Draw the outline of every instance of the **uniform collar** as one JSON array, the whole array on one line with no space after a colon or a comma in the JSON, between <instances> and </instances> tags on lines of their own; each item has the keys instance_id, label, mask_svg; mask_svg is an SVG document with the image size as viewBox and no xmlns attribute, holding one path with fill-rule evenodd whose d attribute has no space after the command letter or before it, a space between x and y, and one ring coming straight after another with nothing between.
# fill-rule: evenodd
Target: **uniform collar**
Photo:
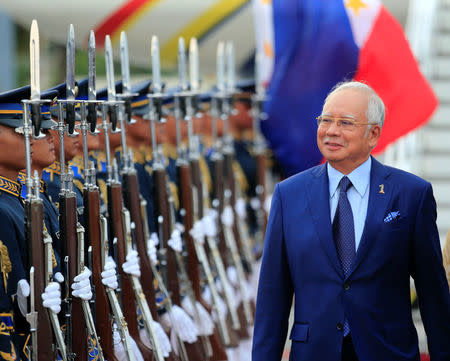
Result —
<instances>
[{"instance_id":1,"label":"uniform collar","mask_svg":"<svg viewBox=\"0 0 450 361\"><path fill-rule=\"evenodd\" d=\"M26 174L23 172L19 172L18 179L16 180L20 183L21 189L21 195L25 200L27 192L26 181ZM41 178L39 181L39 189L40 193L46 193L46 184Z\"/></svg>"},{"instance_id":2,"label":"uniform collar","mask_svg":"<svg viewBox=\"0 0 450 361\"><path fill-rule=\"evenodd\" d=\"M11 180L2 176L0 176L0 190L18 197L20 196L20 185L18 182L14 181Z\"/></svg>"},{"instance_id":3,"label":"uniform collar","mask_svg":"<svg viewBox=\"0 0 450 361\"><path fill-rule=\"evenodd\" d=\"M362 198L367 190L369 184L372 161L371 156L367 160L347 175L353 186ZM327 162L327 169L329 181L329 185L330 199L334 195L336 191L340 181L345 175L334 168Z\"/></svg>"}]
</instances>

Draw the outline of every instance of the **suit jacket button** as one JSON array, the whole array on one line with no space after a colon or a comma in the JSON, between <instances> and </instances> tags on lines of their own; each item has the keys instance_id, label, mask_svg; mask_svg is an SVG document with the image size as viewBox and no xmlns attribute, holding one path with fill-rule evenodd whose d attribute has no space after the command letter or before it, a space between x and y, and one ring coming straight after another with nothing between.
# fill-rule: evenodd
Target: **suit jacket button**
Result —
<instances>
[{"instance_id":1,"label":"suit jacket button","mask_svg":"<svg viewBox=\"0 0 450 361\"><path fill-rule=\"evenodd\" d=\"M350 288L350 284L348 283L344 283L343 287L345 291L349 290Z\"/></svg>"},{"instance_id":2,"label":"suit jacket button","mask_svg":"<svg viewBox=\"0 0 450 361\"><path fill-rule=\"evenodd\" d=\"M341 323L337 323L337 327L336 325L337 330L341 331L343 328L343 324Z\"/></svg>"}]
</instances>

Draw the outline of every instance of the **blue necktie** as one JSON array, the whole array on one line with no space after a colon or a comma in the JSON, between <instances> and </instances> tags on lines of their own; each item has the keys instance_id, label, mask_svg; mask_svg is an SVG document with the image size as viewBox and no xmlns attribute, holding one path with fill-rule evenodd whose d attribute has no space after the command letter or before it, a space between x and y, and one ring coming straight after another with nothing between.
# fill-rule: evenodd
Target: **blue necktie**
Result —
<instances>
[{"instance_id":1,"label":"blue necktie","mask_svg":"<svg viewBox=\"0 0 450 361\"><path fill-rule=\"evenodd\" d=\"M349 275L350 270L353 259L356 253L355 244L355 236L353 215L350 203L347 197L347 191L352 185L351 181L344 175L339 184L339 190L340 190L338 203L333 223L333 233L337 251L345 277ZM343 327L344 331L344 336L347 336L350 331L349 325L347 319L345 319Z\"/></svg>"}]
</instances>

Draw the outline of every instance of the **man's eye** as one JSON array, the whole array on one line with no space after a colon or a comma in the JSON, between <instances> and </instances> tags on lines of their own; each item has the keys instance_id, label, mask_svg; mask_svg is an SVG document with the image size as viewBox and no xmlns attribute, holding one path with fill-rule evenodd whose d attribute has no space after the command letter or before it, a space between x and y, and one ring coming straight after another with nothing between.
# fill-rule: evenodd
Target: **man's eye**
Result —
<instances>
[{"instance_id":1,"label":"man's eye","mask_svg":"<svg viewBox=\"0 0 450 361\"><path fill-rule=\"evenodd\" d=\"M324 124L330 124L334 121L330 118L321 118L321 123Z\"/></svg>"},{"instance_id":2,"label":"man's eye","mask_svg":"<svg viewBox=\"0 0 450 361\"><path fill-rule=\"evenodd\" d=\"M341 122L342 126L347 127L351 127L355 124L354 123L353 121L345 120L341 120Z\"/></svg>"}]
</instances>

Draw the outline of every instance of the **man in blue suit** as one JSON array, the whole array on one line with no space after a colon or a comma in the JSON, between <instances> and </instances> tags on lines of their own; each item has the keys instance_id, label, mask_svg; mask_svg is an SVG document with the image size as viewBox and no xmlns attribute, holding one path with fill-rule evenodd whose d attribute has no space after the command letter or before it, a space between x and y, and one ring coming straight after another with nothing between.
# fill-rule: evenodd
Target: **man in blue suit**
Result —
<instances>
[{"instance_id":1,"label":"man in blue suit","mask_svg":"<svg viewBox=\"0 0 450 361\"><path fill-rule=\"evenodd\" d=\"M300 173L278 184L275 189L268 223L258 292L253 347L253 361L280 361L286 338L289 314L294 294L294 324L290 334L292 342L290 360L307 361L338 361L342 360L381 361L419 360L418 338L411 316L410 293L410 275L414 278L422 317L427 335L429 351L433 361L450 360L450 297L442 262L442 256L436 222L436 207L431 185L418 177L403 171L383 165L369 155L380 137L385 112L383 102L369 86L356 82L340 83L328 96L318 120L317 144L327 162Z\"/></svg>"}]
</instances>

